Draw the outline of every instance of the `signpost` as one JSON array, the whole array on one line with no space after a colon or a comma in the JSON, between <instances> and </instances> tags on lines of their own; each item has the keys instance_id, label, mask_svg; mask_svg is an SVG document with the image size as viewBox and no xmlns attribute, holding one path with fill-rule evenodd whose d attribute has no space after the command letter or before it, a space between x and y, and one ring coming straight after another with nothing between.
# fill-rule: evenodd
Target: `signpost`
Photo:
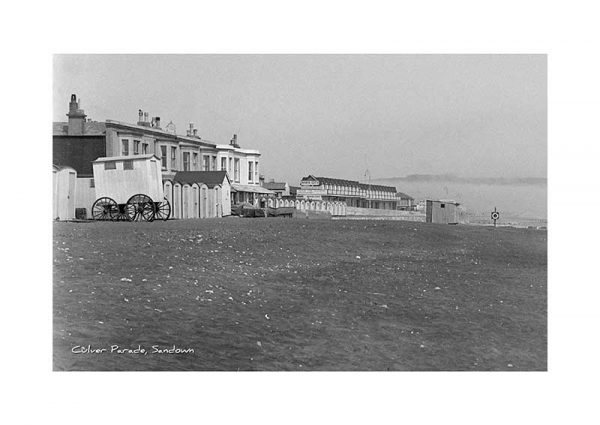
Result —
<instances>
[{"instance_id":1,"label":"signpost","mask_svg":"<svg viewBox=\"0 0 600 425\"><path fill-rule=\"evenodd\" d=\"M496 227L496 221L499 220L500 216L499 212L497 210L495 206L493 213L492 211L491 215L491 219L492 219L494 223L494 227Z\"/></svg>"}]
</instances>

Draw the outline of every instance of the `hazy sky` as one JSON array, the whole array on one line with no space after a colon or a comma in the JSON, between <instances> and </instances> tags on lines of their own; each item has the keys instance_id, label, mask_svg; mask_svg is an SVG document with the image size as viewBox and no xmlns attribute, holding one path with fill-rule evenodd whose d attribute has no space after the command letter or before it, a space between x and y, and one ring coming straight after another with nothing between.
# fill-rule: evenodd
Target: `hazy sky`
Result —
<instances>
[{"instance_id":1,"label":"hazy sky","mask_svg":"<svg viewBox=\"0 0 600 425\"><path fill-rule=\"evenodd\" d=\"M368 167L373 178L422 174L455 174L467 177L545 177L547 170L547 63L545 55L57 55L54 61L54 121L65 121L70 93L77 93L88 117L98 121L111 119L135 123L139 108L161 118L163 128L171 120L176 124L178 133L184 134L189 122L194 122L202 138L219 143L227 143L235 132L242 147L259 149L262 154L262 172L267 178L284 179L295 185L302 176L310 174L362 180Z\"/></svg>"}]
</instances>

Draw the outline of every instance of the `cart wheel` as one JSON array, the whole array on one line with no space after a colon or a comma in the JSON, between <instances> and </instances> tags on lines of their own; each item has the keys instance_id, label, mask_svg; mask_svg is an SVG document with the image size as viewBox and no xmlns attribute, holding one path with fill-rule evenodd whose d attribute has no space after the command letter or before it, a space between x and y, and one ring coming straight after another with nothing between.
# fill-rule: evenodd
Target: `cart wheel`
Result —
<instances>
[{"instance_id":1,"label":"cart wheel","mask_svg":"<svg viewBox=\"0 0 600 425\"><path fill-rule=\"evenodd\" d=\"M135 214L133 218L134 221L146 221L150 222L154 220L155 216L156 208L154 203L150 197L146 195L142 194L136 194L131 197L127 202L128 205L132 205L135 209Z\"/></svg>"},{"instance_id":2,"label":"cart wheel","mask_svg":"<svg viewBox=\"0 0 600 425\"><path fill-rule=\"evenodd\" d=\"M161 220L166 221L170 218L171 212L171 207L169 201L165 197L163 201L164 202L157 202L156 205L156 209L155 218Z\"/></svg>"},{"instance_id":3,"label":"cart wheel","mask_svg":"<svg viewBox=\"0 0 600 425\"><path fill-rule=\"evenodd\" d=\"M113 216L113 221L132 221L135 217L136 212L134 206L129 204L119 204L116 212Z\"/></svg>"},{"instance_id":4,"label":"cart wheel","mask_svg":"<svg viewBox=\"0 0 600 425\"><path fill-rule=\"evenodd\" d=\"M112 198L106 197L102 197L95 201L92 207L92 216L94 220L111 220L118 212L118 207L116 202Z\"/></svg>"}]
</instances>

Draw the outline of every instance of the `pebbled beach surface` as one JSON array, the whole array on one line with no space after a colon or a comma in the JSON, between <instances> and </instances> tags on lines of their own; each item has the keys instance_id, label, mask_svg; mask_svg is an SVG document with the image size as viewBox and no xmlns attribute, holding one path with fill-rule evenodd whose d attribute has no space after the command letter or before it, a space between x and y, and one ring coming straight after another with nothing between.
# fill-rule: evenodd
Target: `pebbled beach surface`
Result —
<instances>
[{"instance_id":1,"label":"pebbled beach surface","mask_svg":"<svg viewBox=\"0 0 600 425\"><path fill-rule=\"evenodd\" d=\"M312 371L463 370L547 370L547 234L546 230L438 225L415 222L284 219L249 219L231 218L141 223L84 222L54 224L53 307L53 366L55 371L84 370L224 370Z\"/></svg>"}]
</instances>

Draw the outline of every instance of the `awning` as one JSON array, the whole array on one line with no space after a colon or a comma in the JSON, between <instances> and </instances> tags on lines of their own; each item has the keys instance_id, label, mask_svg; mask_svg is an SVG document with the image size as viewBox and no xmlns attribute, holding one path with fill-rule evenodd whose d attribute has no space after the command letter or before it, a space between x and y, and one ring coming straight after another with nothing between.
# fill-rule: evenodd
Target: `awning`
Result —
<instances>
[{"instance_id":1,"label":"awning","mask_svg":"<svg viewBox=\"0 0 600 425\"><path fill-rule=\"evenodd\" d=\"M235 184L231 184L231 187L237 192L259 193L262 194L275 195L275 192L272 191L260 186L247 185Z\"/></svg>"}]
</instances>

